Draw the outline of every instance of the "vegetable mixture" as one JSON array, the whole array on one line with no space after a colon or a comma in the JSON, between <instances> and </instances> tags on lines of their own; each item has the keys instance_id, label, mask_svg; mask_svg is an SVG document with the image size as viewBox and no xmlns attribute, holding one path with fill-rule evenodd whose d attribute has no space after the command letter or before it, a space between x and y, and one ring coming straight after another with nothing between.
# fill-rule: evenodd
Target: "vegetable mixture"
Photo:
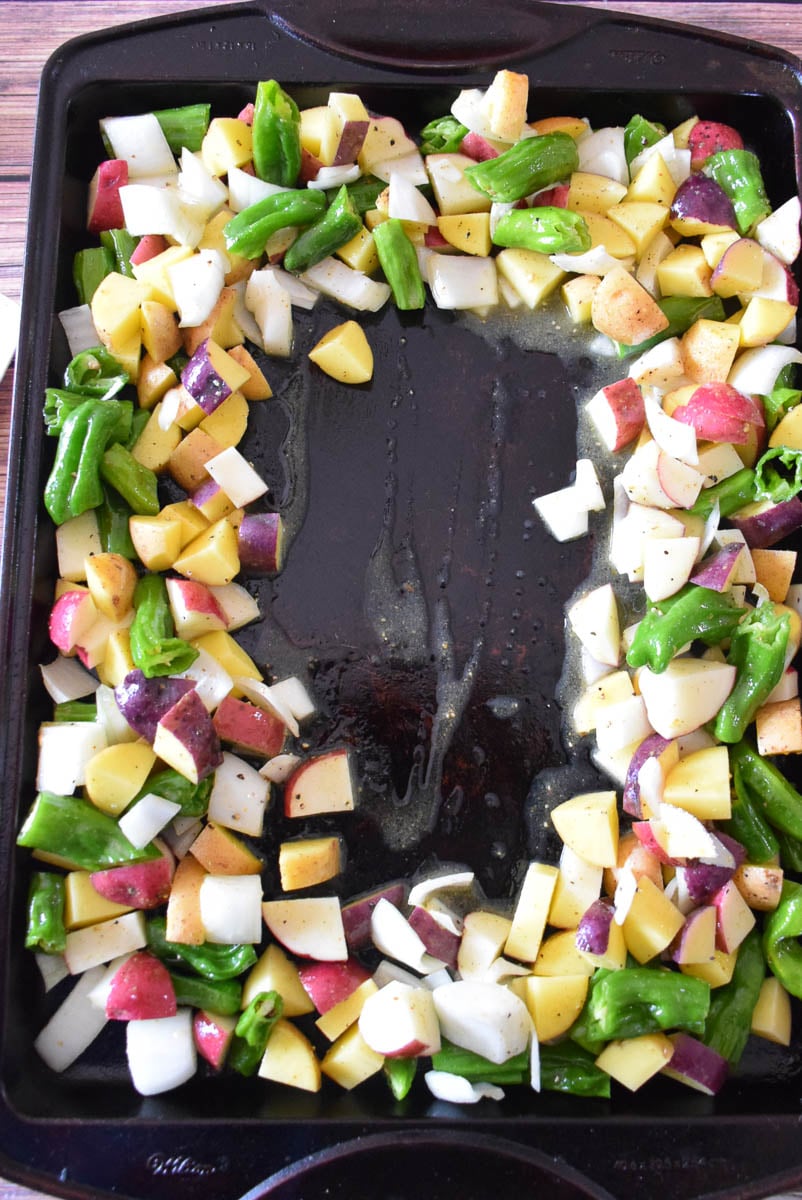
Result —
<instances>
[{"instance_id":1,"label":"vegetable mixture","mask_svg":"<svg viewBox=\"0 0 802 1200\"><path fill-rule=\"evenodd\" d=\"M58 656L40 669L55 712L41 728L37 794L17 840L34 854L26 938L48 986L66 990L35 1044L53 1070L66 1070L110 1021L124 1021L132 1084L145 1096L180 1086L198 1072L235 1072L298 1089L353 1088L381 1072L397 1101L415 1086L456 1104L501 1098L511 1085L608 1098L612 1082L634 1091L659 1073L713 1095L736 1069L750 1035L790 1044L792 1000L802 992L802 797L776 764L802 748L797 670L802 604L794 551L777 545L802 524L802 392L794 387L797 286L789 269L800 251L798 198L768 200L759 159L733 127L692 116L672 131L638 113L623 127L595 128L575 114L528 120L529 79L501 70L487 89L461 91L447 114L413 133L346 92L304 112L277 81L263 81L242 113L213 116L204 104L101 121L106 154L88 189L88 245L74 257L77 305L60 316L73 354L61 386L46 390L45 427L57 443L43 502L56 528L59 572L49 629ZM260 616L247 579L282 571L282 515L266 505L267 483L239 449L251 406L270 401L269 360L293 355L293 308L311 308L324 296L343 314L309 354L313 367L349 387L370 383L374 358L359 313L437 307L532 320L532 309L562 303L572 324L608 339L619 377L582 403L597 453L577 462L575 480L534 503L553 536L569 542L611 505L611 538L598 551L594 578L567 609L568 652L583 680L567 734L590 739L606 787L560 798L549 817L563 844L559 863L529 862L511 909L482 896L469 866L384 885L368 896L340 896L344 840L315 819L359 806L357 752L341 746L305 754L302 728L317 712L311 688L296 676L268 681L233 635ZM273 793L304 832L279 846L280 895L263 896L260 838Z\"/></svg>"}]
</instances>

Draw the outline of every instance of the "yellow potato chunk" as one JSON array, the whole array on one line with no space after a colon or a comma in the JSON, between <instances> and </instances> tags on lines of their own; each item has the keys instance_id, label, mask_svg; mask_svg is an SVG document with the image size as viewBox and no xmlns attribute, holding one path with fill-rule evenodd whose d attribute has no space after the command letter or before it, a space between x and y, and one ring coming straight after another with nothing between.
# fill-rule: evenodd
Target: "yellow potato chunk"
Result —
<instances>
[{"instance_id":1,"label":"yellow potato chunk","mask_svg":"<svg viewBox=\"0 0 802 1200\"><path fill-rule=\"evenodd\" d=\"M211 586L220 586L231 582L239 572L239 556L236 530L227 519L223 518L213 524L185 547L173 564L175 570L187 578Z\"/></svg>"},{"instance_id":2,"label":"yellow potato chunk","mask_svg":"<svg viewBox=\"0 0 802 1200\"><path fill-rule=\"evenodd\" d=\"M212 174L218 176L225 174L231 166L242 167L252 159L252 128L239 118L215 118L211 122L201 145L201 155L203 163Z\"/></svg>"},{"instance_id":3,"label":"yellow potato chunk","mask_svg":"<svg viewBox=\"0 0 802 1200\"><path fill-rule=\"evenodd\" d=\"M142 788L155 762L155 755L151 746L143 742L117 743L100 751L89 762L86 767L85 788L88 799L98 808L111 815L121 814Z\"/></svg>"},{"instance_id":4,"label":"yellow potato chunk","mask_svg":"<svg viewBox=\"0 0 802 1200\"><path fill-rule=\"evenodd\" d=\"M373 354L363 329L356 321L349 320L329 331L310 351L308 357L328 375L341 383L350 384L358 384L368 382L373 376Z\"/></svg>"},{"instance_id":5,"label":"yellow potato chunk","mask_svg":"<svg viewBox=\"0 0 802 1200\"><path fill-rule=\"evenodd\" d=\"M438 216L437 223L439 231L449 244L464 253L479 256L486 256L490 254L491 247L490 222L489 212Z\"/></svg>"},{"instance_id":6,"label":"yellow potato chunk","mask_svg":"<svg viewBox=\"0 0 802 1200\"><path fill-rule=\"evenodd\" d=\"M310 1092L319 1092L322 1083L321 1068L313 1046L302 1032L288 1020L281 1018L273 1028L258 1071L260 1077Z\"/></svg>"},{"instance_id":7,"label":"yellow potato chunk","mask_svg":"<svg viewBox=\"0 0 802 1200\"><path fill-rule=\"evenodd\" d=\"M565 1033L578 1017L584 1005L588 989L588 977L580 975L557 977L537 976L533 975L524 978L522 996L532 1017L539 1042L548 1041Z\"/></svg>"},{"instance_id":8,"label":"yellow potato chunk","mask_svg":"<svg viewBox=\"0 0 802 1200\"><path fill-rule=\"evenodd\" d=\"M66 931L70 931L115 918L131 911L131 908L106 899L95 890L91 882L91 872L84 870L77 870L68 872L65 878L65 901L64 920Z\"/></svg>"},{"instance_id":9,"label":"yellow potato chunk","mask_svg":"<svg viewBox=\"0 0 802 1200\"><path fill-rule=\"evenodd\" d=\"M610 1042L596 1060L596 1065L632 1092L637 1090L670 1062L673 1052L673 1045L667 1036L661 1033L654 1033L632 1038Z\"/></svg>"},{"instance_id":10,"label":"yellow potato chunk","mask_svg":"<svg viewBox=\"0 0 802 1200\"><path fill-rule=\"evenodd\" d=\"M604 276L594 294L592 306L592 323L597 330L626 345L637 345L667 328L668 319L644 287L623 268L616 267Z\"/></svg>"},{"instance_id":11,"label":"yellow potato chunk","mask_svg":"<svg viewBox=\"0 0 802 1200\"><path fill-rule=\"evenodd\" d=\"M279 867L282 890L289 891L314 886L334 878L341 871L341 846L340 839L334 835L325 837L304 839L282 843L279 849Z\"/></svg>"},{"instance_id":12,"label":"yellow potato chunk","mask_svg":"<svg viewBox=\"0 0 802 1200\"><path fill-rule=\"evenodd\" d=\"M561 839L578 855L587 862L600 867L613 867L617 864L619 828L616 792L612 791L579 794L557 806L551 813L552 822Z\"/></svg>"}]
</instances>

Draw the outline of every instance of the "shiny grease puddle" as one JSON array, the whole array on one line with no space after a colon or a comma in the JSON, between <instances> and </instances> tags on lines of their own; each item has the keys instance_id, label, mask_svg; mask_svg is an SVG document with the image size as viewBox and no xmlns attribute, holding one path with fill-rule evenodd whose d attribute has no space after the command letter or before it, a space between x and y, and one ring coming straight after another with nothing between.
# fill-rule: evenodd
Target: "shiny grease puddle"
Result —
<instances>
[{"instance_id":1,"label":"shiny grease puddle","mask_svg":"<svg viewBox=\"0 0 802 1200\"><path fill-rule=\"evenodd\" d=\"M312 751L346 743L354 749L359 785L357 812L318 819L306 829L273 811L266 841L308 832L341 831L349 851L341 891L347 896L439 862L471 866L489 898L513 895L525 860L535 855L556 858L558 843L547 819L548 807L598 779L584 761L566 765L556 693L564 663L564 604L590 571L594 537L562 546L551 538L532 507L532 497L568 484L577 456L577 399L588 398L599 363L546 312L488 321L429 310L406 318L392 309L364 321L376 361L374 381L366 388L345 388L305 365L305 354L318 335L343 318L330 307L297 322L298 343L291 362L266 364L276 399L253 409L255 430L245 448L266 476L287 528L285 565L280 575L259 588L264 622L239 636L257 661L278 676L294 671L308 678L323 709L305 738ZM560 348L561 357L532 348Z\"/></svg>"}]
</instances>

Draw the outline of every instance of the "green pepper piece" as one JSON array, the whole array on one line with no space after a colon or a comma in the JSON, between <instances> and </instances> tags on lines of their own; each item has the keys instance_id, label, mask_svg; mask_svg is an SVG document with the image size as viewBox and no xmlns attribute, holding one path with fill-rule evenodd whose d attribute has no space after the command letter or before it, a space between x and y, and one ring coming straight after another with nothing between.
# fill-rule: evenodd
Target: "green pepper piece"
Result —
<instances>
[{"instance_id":1,"label":"green pepper piece","mask_svg":"<svg viewBox=\"0 0 802 1200\"><path fill-rule=\"evenodd\" d=\"M732 202L739 230L742 235L748 234L755 224L771 213L771 207L762 177L760 163L756 155L745 149L720 150L707 158L702 167L703 173L714 180L722 189Z\"/></svg>"},{"instance_id":2,"label":"green pepper piece","mask_svg":"<svg viewBox=\"0 0 802 1200\"><path fill-rule=\"evenodd\" d=\"M759 458L755 465L755 486L754 491L756 500L770 500L775 503L780 503L796 496L802 489L802 450L780 445L770 448Z\"/></svg>"},{"instance_id":3,"label":"green pepper piece","mask_svg":"<svg viewBox=\"0 0 802 1200\"><path fill-rule=\"evenodd\" d=\"M774 860L779 850L778 839L753 801L748 787L744 779L741 765L730 749L731 770L733 783L733 792L730 818L722 824L722 829L743 845L746 852L747 861L753 863L766 863Z\"/></svg>"},{"instance_id":4,"label":"green pepper piece","mask_svg":"<svg viewBox=\"0 0 802 1200\"><path fill-rule=\"evenodd\" d=\"M203 978L211 981L232 980L255 965L258 956L251 944L221 944L205 942L200 945L190 945L168 941L166 937L166 918L154 917L147 921L147 940L149 949L160 959L182 961Z\"/></svg>"},{"instance_id":5,"label":"green pepper piece","mask_svg":"<svg viewBox=\"0 0 802 1200\"><path fill-rule=\"evenodd\" d=\"M250 259L260 257L269 238L277 231L289 227L310 225L319 217L325 208L326 202L324 194L318 189L301 189L280 192L270 195L241 211L226 224L223 231L227 248L236 254Z\"/></svg>"},{"instance_id":6,"label":"green pepper piece","mask_svg":"<svg viewBox=\"0 0 802 1200\"><path fill-rule=\"evenodd\" d=\"M703 1039L706 1044L727 1060L733 1067L737 1065L750 1035L752 1015L764 980L766 963L759 933L754 927L738 948L734 971L729 983L713 991Z\"/></svg>"},{"instance_id":7,"label":"green pepper piece","mask_svg":"<svg viewBox=\"0 0 802 1200\"><path fill-rule=\"evenodd\" d=\"M111 436L118 429L127 412L130 420L130 404L127 408L115 401L99 401L87 399L69 412L63 423L53 466L45 487L44 502L48 512L56 525L102 504L103 492L100 480L99 461Z\"/></svg>"},{"instance_id":8,"label":"green pepper piece","mask_svg":"<svg viewBox=\"0 0 802 1200\"><path fill-rule=\"evenodd\" d=\"M665 670L672 659L685 645L697 639L713 645L732 635L747 610L734 602L729 595L693 584L688 584L671 598L651 606L639 624L627 655L627 664L632 667L648 666L653 672L660 673Z\"/></svg>"},{"instance_id":9,"label":"green pepper piece","mask_svg":"<svg viewBox=\"0 0 802 1200\"><path fill-rule=\"evenodd\" d=\"M77 868L96 871L129 863L148 861L159 858L162 853L151 844L138 850L125 838L116 820L87 801L75 796L61 796L47 792L39 792L17 838L18 845L57 856Z\"/></svg>"},{"instance_id":10,"label":"green pepper piece","mask_svg":"<svg viewBox=\"0 0 802 1200\"><path fill-rule=\"evenodd\" d=\"M103 503L104 497L98 460L119 428L119 402L115 401L92 402L95 406L89 417L80 463L74 478L69 500L70 512L73 517L77 516L91 508L97 508ZM128 411L129 419L131 410L129 405Z\"/></svg>"},{"instance_id":11,"label":"green pepper piece","mask_svg":"<svg viewBox=\"0 0 802 1200\"><path fill-rule=\"evenodd\" d=\"M108 448L102 456L100 463L100 475L105 482L122 496L134 513L155 516L160 510L158 494L158 479L154 472L137 461L124 445L117 442Z\"/></svg>"},{"instance_id":12,"label":"green pepper piece","mask_svg":"<svg viewBox=\"0 0 802 1200\"><path fill-rule=\"evenodd\" d=\"M791 872L798 875L802 874L802 840L790 836L778 830L777 837L780 860L786 872Z\"/></svg>"},{"instance_id":13,"label":"green pepper piece","mask_svg":"<svg viewBox=\"0 0 802 1200\"><path fill-rule=\"evenodd\" d=\"M384 1061L383 1072L395 1101L401 1101L405 1099L411 1089L417 1072L418 1058L388 1058Z\"/></svg>"},{"instance_id":14,"label":"green pepper piece","mask_svg":"<svg viewBox=\"0 0 802 1200\"><path fill-rule=\"evenodd\" d=\"M595 1064L593 1056L573 1041L568 1040L555 1044L540 1044L540 1081L542 1090L561 1092L574 1095L609 1099L611 1088L610 1076Z\"/></svg>"},{"instance_id":15,"label":"green pepper piece","mask_svg":"<svg viewBox=\"0 0 802 1200\"><path fill-rule=\"evenodd\" d=\"M178 1005L202 1010L221 1015L232 1016L240 1012L242 1001L242 985L237 979L209 980L196 976L189 976L178 972L170 971Z\"/></svg>"},{"instance_id":16,"label":"green pepper piece","mask_svg":"<svg viewBox=\"0 0 802 1200\"><path fill-rule=\"evenodd\" d=\"M465 170L465 178L479 191L490 197L492 201L513 202L568 178L578 168L579 160L576 144L568 134L560 132L522 139L495 158L472 165Z\"/></svg>"},{"instance_id":17,"label":"green pepper piece","mask_svg":"<svg viewBox=\"0 0 802 1200\"><path fill-rule=\"evenodd\" d=\"M367 174L361 177L353 183L346 185L349 197L357 212L362 216L368 211L375 209L378 196L388 187L386 182L371 174ZM331 203L340 189L328 189L325 193L327 203Z\"/></svg>"},{"instance_id":18,"label":"green pepper piece","mask_svg":"<svg viewBox=\"0 0 802 1200\"><path fill-rule=\"evenodd\" d=\"M137 583L134 595L135 616L130 629L130 647L134 664L149 678L180 674L191 666L198 656L198 650L176 635L164 579L160 575L149 574L141 577Z\"/></svg>"},{"instance_id":19,"label":"green pepper piece","mask_svg":"<svg viewBox=\"0 0 802 1200\"><path fill-rule=\"evenodd\" d=\"M592 1002L594 993L601 985L606 977L611 973L610 969L604 968L598 968L589 980L587 997L581 1013L570 1029L568 1035L571 1041L579 1046L587 1053L594 1058L600 1053L604 1046L605 1040L600 1031Z\"/></svg>"},{"instance_id":20,"label":"green pepper piece","mask_svg":"<svg viewBox=\"0 0 802 1200\"><path fill-rule=\"evenodd\" d=\"M432 1056L432 1066L436 1070L458 1075L472 1082L487 1082L499 1086L520 1084L529 1081L531 1071L528 1051L524 1051L500 1064L496 1064L475 1052L457 1046L444 1037L441 1041L441 1049Z\"/></svg>"},{"instance_id":21,"label":"green pepper piece","mask_svg":"<svg viewBox=\"0 0 802 1200\"><path fill-rule=\"evenodd\" d=\"M98 400L107 400L117 394L129 381L129 377L119 363L103 345L86 350L75 356L66 367L63 381L65 390Z\"/></svg>"},{"instance_id":22,"label":"green pepper piece","mask_svg":"<svg viewBox=\"0 0 802 1200\"><path fill-rule=\"evenodd\" d=\"M655 144L666 136L667 130L662 124L651 121L641 115L637 114L630 119L624 131L624 147L627 166L631 165L632 161L646 148Z\"/></svg>"},{"instance_id":23,"label":"green pepper piece","mask_svg":"<svg viewBox=\"0 0 802 1200\"><path fill-rule=\"evenodd\" d=\"M744 467L727 478L708 488L703 489L694 505L688 510L692 515L707 519L717 503L722 519L755 500L755 474L752 469Z\"/></svg>"},{"instance_id":24,"label":"green pepper piece","mask_svg":"<svg viewBox=\"0 0 802 1200\"><path fill-rule=\"evenodd\" d=\"M250 1003L238 1020L227 1058L227 1064L243 1076L251 1076L257 1071L275 1024L281 1018L283 1011L283 999L277 991L266 991L258 994Z\"/></svg>"},{"instance_id":25,"label":"green pepper piece","mask_svg":"<svg viewBox=\"0 0 802 1200\"><path fill-rule=\"evenodd\" d=\"M125 228L101 231L100 237L102 245L112 252L114 263L114 271L129 278L135 278L131 262L131 256L137 247L139 239L130 234Z\"/></svg>"},{"instance_id":26,"label":"green pepper piece","mask_svg":"<svg viewBox=\"0 0 802 1200\"><path fill-rule=\"evenodd\" d=\"M592 240L586 222L581 213L555 206L540 206L524 209L513 209L502 216L497 223L492 236L493 243L505 247L520 247L545 254L562 253L570 254L581 253L591 248Z\"/></svg>"},{"instance_id":27,"label":"green pepper piece","mask_svg":"<svg viewBox=\"0 0 802 1200\"><path fill-rule=\"evenodd\" d=\"M97 708L96 703L77 700L60 702L54 708L54 722L94 722L97 718Z\"/></svg>"},{"instance_id":28,"label":"green pepper piece","mask_svg":"<svg viewBox=\"0 0 802 1200\"><path fill-rule=\"evenodd\" d=\"M788 373L781 372L771 392L767 394L759 396L764 412L767 430L769 435L784 417L802 401L802 392L789 384L785 383L782 377Z\"/></svg>"},{"instance_id":29,"label":"green pepper piece","mask_svg":"<svg viewBox=\"0 0 802 1200\"><path fill-rule=\"evenodd\" d=\"M459 151L464 138L469 131L467 127L463 125L452 115L446 115L429 122L421 131L420 153L424 156L436 153L453 153Z\"/></svg>"},{"instance_id":30,"label":"green pepper piece","mask_svg":"<svg viewBox=\"0 0 802 1200\"><path fill-rule=\"evenodd\" d=\"M132 451L150 420L152 414L147 409L138 409L133 413L129 435L125 440L119 439L127 450Z\"/></svg>"},{"instance_id":31,"label":"green pepper piece","mask_svg":"<svg viewBox=\"0 0 802 1200\"><path fill-rule=\"evenodd\" d=\"M207 103L197 103L189 105L154 111L154 114L174 155L179 155L184 147L192 153L200 150L209 125L211 105Z\"/></svg>"},{"instance_id":32,"label":"green pepper piece","mask_svg":"<svg viewBox=\"0 0 802 1200\"><path fill-rule=\"evenodd\" d=\"M776 767L767 759L758 754L748 741L744 740L730 747L729 753L733 769L739 768L742 780L755 807L773 828L795 838L802 840L802 796Z\"/></svg>"},{"instance_id":33,"label":"green pepper piece","mask_svg":"<svg viewBox=\"0 0 802 1200\"><path fill-rule=\"evenodd\" d=\"M114 256L111 250L102 246L83 249L75 254L73 261L73 279L79 301L82 305L90 303L95 291L102 280L115 269L114 262Z\"/></svg>"},{"instance_id":34,"label":"green pepper piece","mask_svg":"<svg viewBox=\"0 0 802 1200\"><path fill-rule=\"evenodd\" d=\"M653 336L635 345L617 344L617 355L621 358L634 354L641 354L664 340L682 335L699 319L723 321L727 315L721 297L694 298L679 296L668 296L657 301L658 306L668 319L668 326Z\"/></svg>"},{"instance_id":35,"label":"green pepper piece","mask_svg":"<svg viewBox=\"0 0 802 1200\"><path fill-rule=\"evenodd\" d=\"M763 948L770 970L790 994L802 999L802 945L798 940L802 934L802 884L784 879L780 901L776 909L768 915L763 934Z\"/></svg>"},{"instance_id":36,"label":"green pepper piece","mask_svg":"<svg viewBox=\"0 0 802 1200\"><path fill-rule=\"evenodd\" d=\"M297 104L275 80L261 81L257 86L252 125L254 168L259 179L284 187L292 187L296 183L301 167L300 116Z\"/></svg>"},{"instance_id":37,"label":"green pepper piece","mask_svg":"<svg viewBox=\"0 0 802 1200\"><path fill-rule=\"evenodd\" d=\"M50 872L33 872L29 890L27 929L25 943L26 948L40 951L47 954L58 954L63 952L66 946L66 934L64 922L65 888L64 876Z\"/></svg>"},{"instance_id":38,"label":"green pepper piece","mask_svg":"<svg viewBox=\"0 0 802 1200\"><path fill-rule=\"evenodd\" d=\"M397 307L404 311L420 309L425 306L426 294L415 249L406 234L401 221L396 218L391 218L377 225L373 232L374 243L382 269L389 284Z\"/></svg>"},{"instance_id":39,"label":"green pepper piece","mask_svg":"<svg viewBox=\"0 0 802 1200\"><path fill-rule=\"evenodd\" d=\"M791 618L789 612L779 613L771 603L765 603L749 613L733 631L727 661L737 669L736 684L719 711L714 724L714 733L720 742L731 743L739 742L759 708L780 680L785 669L785 660L790 632Z\"/></svg>"},{"instance_id":40,"label":"green pepper piece","mask_svg":"<svg viewBox=\"0 0 802 1200\"><path fill-rule=\"evenodd\" d=\"M181 806L180 816L201 817L207 813L208 803L213 784L213 776L208 776L196 785L173 769L169 768L150 776L132 804L136 802L147 794L155 794Z\"/></svg>"},{"instance_id":41,"label":"green pepper piece","mask_svg":"<svg viewBox=\"0 0 802 1200\"><path fill-rule=\"evenodd\" d=\"M101 546L104 553L116 553L132 561L138 558L130 536L129 520L132 513L131 509L117 492L110 488L105 488L103 503L96 509Z\"/></svg>"},{"instance_id":42,"label":"green pepper piece","mask_svg":"<svg viewBox=\"0 0 802 1200\"><path fill-rule=\"evenodd\" d=\"M710 1001L710 985L705 981L673 971L643 967L628 967L610 973L592 991L589 998L590 1014L595 1033L604 1040L635 1037L654 1032L681 1028L692 1034L703 1034Z\"/></svg>"},{"instance_id":43,"label":"green pepper piece","mask_svg":"<svg viewBox=\"0 0 802 1200\"><path fill-rule=\"evenodd\" d=\"M301 272L320 262L356 236L362 226L361 218L350 198L346 187L342 186L337 193L333 202L318 220L299 235L285 253L283 264L287 270Z\"/></svg>"}]
</instances>

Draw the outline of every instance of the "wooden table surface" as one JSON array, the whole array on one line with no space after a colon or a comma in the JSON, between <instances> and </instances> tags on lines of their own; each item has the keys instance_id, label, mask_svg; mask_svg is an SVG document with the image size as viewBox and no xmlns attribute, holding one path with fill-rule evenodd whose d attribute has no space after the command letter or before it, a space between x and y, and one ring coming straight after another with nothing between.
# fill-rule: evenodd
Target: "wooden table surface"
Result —
<instances>
[{"instance_id":1,"label":"wooden table surface","mask_svg":"<svg viewBox=\"0 0 802 1200\"><path fill-rule=\"evenodd\" d=\"M0 0L0 58L2 78L0 85L0 291L16 300L20 297L30 168L38 82L41 69L51 52L70 37L122 23L175 12L197 10L222 0ZM609 7L633 13L679 20L776 45L802 57L802 2L674 2L670 0L620 0ZM0 384L0 517L5 493L9 422L13 375L11 369ZM34 1200L42 1194L0 1179L0 1200ZM607 7L601 0L591 0L595 7Z\"/></svg>"}]
</instances>

